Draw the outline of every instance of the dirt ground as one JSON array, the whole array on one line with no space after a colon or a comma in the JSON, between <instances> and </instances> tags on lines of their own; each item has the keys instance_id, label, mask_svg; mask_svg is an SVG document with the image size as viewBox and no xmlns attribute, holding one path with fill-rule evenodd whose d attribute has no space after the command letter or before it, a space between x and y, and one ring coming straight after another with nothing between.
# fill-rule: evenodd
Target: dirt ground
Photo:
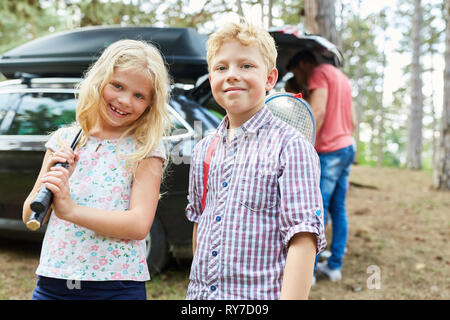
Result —
<instances>
[{"instance_id":1,"label":"dirt ground","mask_svg":"<svg viewBox=\"0 0 450 320\"><path fill-rule=\"evenodd\" d=\"M350 178L352 182L374 187L378 189L351 186L348 192L348 201L347 205L349 225L347 252L342 272L343 278L340 283L332 283L325 279L318 279L317 284L311 290L310 299L449 299L450 279L450 252L448 242L450 238L450 193L431 190L431 173L385 168L372 168L353 166ZM327 239L330 239L331 227L327 232Z\"/></svg>"},{"instance_id":2,"label":"dirt ground","mask_svg":"<svg viewBox=\"0 0 450 320\"><path fill-rule=\"evenodd\" d=\"M349 223L349 230L347 252L344 262L342 282L334 283L319 277L317 283L311 290L309 299L368 299L450 299L450 252L449 248L450 230L450 192L438 192L431 189L431 173L387 168L373 168L354 166L351 173L352 186L349 190L347 207ZM34 272L38 265L40 245L0 239L0 299L30 299L36 280ZM188 282L188 262L178 266L173 265L162 274L154 276L147 285L148 299L184 299ZM331 227L327 227L327 240L331 235ZM375 188L357 187L353 184L360 184Z\"/></svg>"}]
</instances>

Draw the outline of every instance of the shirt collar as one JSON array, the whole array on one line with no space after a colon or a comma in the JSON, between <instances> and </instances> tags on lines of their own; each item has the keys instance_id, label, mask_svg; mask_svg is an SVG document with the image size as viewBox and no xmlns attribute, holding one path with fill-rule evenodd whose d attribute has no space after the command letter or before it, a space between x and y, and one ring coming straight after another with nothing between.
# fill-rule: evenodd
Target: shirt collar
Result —
<instances>
[{"instance_id":1,"label":"shirt collar","mask_svg":"<svg viewBox=\"0 0 450 320\"><path fill-rule=\"evenodd\" d=\"M264 125L274 117L272 113L265 104L261 109L241 126L237 130L235 136L239 136L243 133L255 133ZM229 123L228 115L226 115L220 124L217 129L216 134L221 137L226 137L227 133L227 130Z\"/></svg>"}]
</instances>

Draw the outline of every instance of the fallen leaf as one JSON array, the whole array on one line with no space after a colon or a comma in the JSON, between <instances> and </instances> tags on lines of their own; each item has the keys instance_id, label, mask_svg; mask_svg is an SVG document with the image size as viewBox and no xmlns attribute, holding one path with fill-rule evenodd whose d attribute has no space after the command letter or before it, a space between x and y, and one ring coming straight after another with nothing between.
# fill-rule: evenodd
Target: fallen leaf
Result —
<instances>
[{"instance_id":1,"label":"fallen leaf","mask_svg":"<svg viewBox=\"0 0 450 320\"><path fill-rule=\"evenodd\" d=\"M421 263L417 263L415 267L417 269L415 270L420 270L425 268L425 264Z\"/></svg>"}]
</instances>

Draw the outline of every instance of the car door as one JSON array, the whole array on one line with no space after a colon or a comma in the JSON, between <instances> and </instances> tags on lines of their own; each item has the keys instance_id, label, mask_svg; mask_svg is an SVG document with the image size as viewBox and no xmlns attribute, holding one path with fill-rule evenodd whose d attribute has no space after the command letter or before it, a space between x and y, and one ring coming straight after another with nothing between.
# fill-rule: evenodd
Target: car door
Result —
<instances>
[{"instance_id":1,"label":"car door","mask_svg":"<svg viewBox=\"0 0 450 320\"><path fill-rule=\"evenodd\" d=\"M4 219L21 219L23 202L36 181L42 162L45 151L45 143L48 139L50 133L63 125L69 124L75 120L75 102L73 89L43 89L31 88L18 92L3 92L2 95L8 95L8 103L5 107L0 128L0 217Z\"/></svg>"},{"instance_id":2,"label":"car door","mask_svg":"<svg viewBox=\"0 0 450 320\"><path fill-rule=\"evenodd\" d=\"M173 253L176 257L185 258L192 256L192 223L186 219L185 213L185 209L187 205L187 199L189 183L189 172L191 161L192 151L196 143L218 126L221 119L211 112L194 101L190 100L183 94L174 94L170 103L169 111L171 115L172 129L169 135L165 138L170 156L170 163L165 177L161 186L161 190L162 196L158 205L158 216L164 227Z\"/></svg>"}]
</instances>

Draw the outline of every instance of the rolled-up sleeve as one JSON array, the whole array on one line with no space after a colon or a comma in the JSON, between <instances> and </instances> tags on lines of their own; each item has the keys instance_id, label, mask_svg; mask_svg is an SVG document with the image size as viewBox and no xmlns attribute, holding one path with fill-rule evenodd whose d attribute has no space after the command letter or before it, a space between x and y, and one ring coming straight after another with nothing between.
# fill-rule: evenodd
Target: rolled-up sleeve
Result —
<instances>
[{"instance_id":1,"label":"rolled-up sleeve","mask_svg":"<svg viewBox=\"0 0 450 320\"><path fill-rule=\"evenodd\" d=\"M323 210L323 204L320 189L320 162L317 154L312 145L304 139L294 135L285 146L280 155L281 174L279 178L280 202L280 230L283 242L287 247L291 238L296 234L300 232L304 232L313 233L316 237L316 249L318 254L326 248L326 242L324 233Z\"/></svg>"},{"instance_id":2,"label":"rolled-up sleeve","mask_svg":"<svg viewBox=\"0 0 450 320\"><path fill-rule=\"evenodd\" d=\"M198 222L200 218L202 211L202 193L203 187L202 183L203 177L203 161L201 158L200 154L203 154L202 150L203 141L200 141L194 148L192 152L189 177L188 202L185 212L187 219L192 222Z\"/></svg>"}]
</instances>

